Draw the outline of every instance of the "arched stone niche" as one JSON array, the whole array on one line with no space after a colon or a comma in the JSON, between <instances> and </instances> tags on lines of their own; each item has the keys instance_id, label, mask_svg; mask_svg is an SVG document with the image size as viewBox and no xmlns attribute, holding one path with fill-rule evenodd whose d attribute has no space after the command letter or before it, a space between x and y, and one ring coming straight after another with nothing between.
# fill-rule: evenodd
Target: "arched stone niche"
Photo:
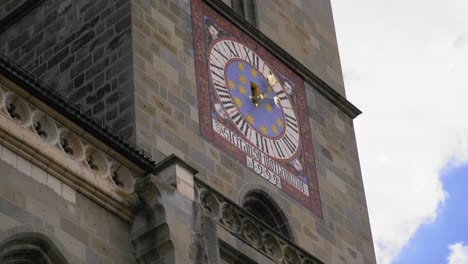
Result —
<instances>
[{"instance_id":1,"label":"arched stone niche","mask_svg":"<svg viewBox=\"0 0 468 264\"><path fill-rule=\"evenodd\" d=\"M5 264L68 264L67 260L54 242L50 238L43 234L35 232L14 233L2 241L0 241L0 263Z\"/></svg>"}]
</instances>

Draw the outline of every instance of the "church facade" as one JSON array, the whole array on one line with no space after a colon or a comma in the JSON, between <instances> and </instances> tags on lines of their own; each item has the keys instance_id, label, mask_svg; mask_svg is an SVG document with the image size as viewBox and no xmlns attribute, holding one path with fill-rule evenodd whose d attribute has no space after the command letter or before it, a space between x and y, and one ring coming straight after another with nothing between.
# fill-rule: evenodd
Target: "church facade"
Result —
<instances>
[{"instance_id":1,"label":"church facade","mask_svg":"<svg viewBox=\"0 0 468 264\"><path fill-rule=\"evenodd\" d=\"M229 0L4 0L0 5L0 263L208 263L376 263L352 119L360 114L359 109L346 99L330 1Z\"/></svg>"}]
</instances>

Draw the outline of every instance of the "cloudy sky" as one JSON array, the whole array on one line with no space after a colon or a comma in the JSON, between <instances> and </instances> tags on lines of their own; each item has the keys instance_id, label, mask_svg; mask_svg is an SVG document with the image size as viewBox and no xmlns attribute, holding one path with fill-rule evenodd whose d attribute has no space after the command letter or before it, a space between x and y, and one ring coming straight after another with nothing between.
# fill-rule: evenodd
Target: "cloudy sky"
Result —
<instances>
[{"instance_id":1,"label":"cloudy sky","mask_svg":"<svg viewBox=\"0 0 468 264\"><path fill-rule=\"evenodd\" d=\"M468 201L468 140L468 0L332 0L333 9L348 99L362 110L363 114L355 120L361 163L378 263L435 263L468 264Z\"/></svg>"}]
</instances>

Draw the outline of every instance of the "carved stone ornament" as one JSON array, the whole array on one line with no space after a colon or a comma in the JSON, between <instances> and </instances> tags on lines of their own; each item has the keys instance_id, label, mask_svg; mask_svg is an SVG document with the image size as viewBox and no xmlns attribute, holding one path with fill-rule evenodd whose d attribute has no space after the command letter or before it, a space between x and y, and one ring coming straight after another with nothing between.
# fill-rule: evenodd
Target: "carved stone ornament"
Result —
<instances>
[{"instance_id":1,"label":"carved stone ornament","mask_svg":"<svg viewBox=\"0 0 468 264\"><path fill-rule=\"evenodd\" d=\"M288 240L283 237L277 232L260 220L257 219L245 210L222 195L204 183L199 179L195 177L195 184L197 196L197 200L202 206L206 214L216 220L220 226L224 228L236 237L257 250L276 263L289 264L324 264L320 260L301 249ZM221 213L218 212L221 204Z\"/></svg>"},{"instance_id":2,"label":"carved stone ornament","mask_svg":"<svg viewBox=\"0 0 468 264\"><path fill-rule=\"evenodd\" d=\"M264 241L263 248L267 254L273 257L273 258L277 258L281 257L281 248L279 243L277 239L272 235L268 233L265 233L264 236Z\"/></svg>"},{"instance_id":3,"label":"carved stone ornament","mask_svg":"<svg viewBox=\"0 0 468 264\"><path fill-rule=\"evenodd\" d=\"M48 114L3 85L0 85L0 114L14 121L15 123L29 131L33 138L35 133L38 140L45 142L66 154L70 159L76 162L78 168L82 168L90 171L89 174L94 174L104 181L110 183L117 192L127 195L133 192L134 177L129 169L125 168L122 164L110 157L100 149L88 142L73 131Z\"/></svg>"},{"instance_id":4,"label":"carved stone ornament","mask_svg":"<svg viewBox=\"0 0 468 264\"><path fill-rule=\"evenodd\" d=\"M253 222L249 220L245 220L242 224L242 236L255 247L259 247L261 243L261 235L259 230Z\"/></svg>"},{"instance_id":5,"label":"carved stone ornament","mask_svg":"<svg viewBox=\"0 0 468 264\"><path fill-rule=\"evenodd\" d=\"M231 231L236 233L240 231L240 219L239 217L233 208L228 204L224 204L223 206L222 213L222 217L221 221L224 223L225 227Z\"/></svg>"},{"instance_id":6,"label":"carved stone ornament","mask_svg":"<svg viewBox=\"0 0 468 264\"><path fill-rule=\"evenodd\" d=\"M292 249L286 246L283 252L283 257L282 264L293 264L300 263L300 261L299 257L296 252ZM310 263L312 263L311 261Z\"/></svg>"},{"instance_id":7,"label":"carved stone ornament","mask_svg":"<svg viewBox=\"0 0 468 264\"><path fill-rule=\"evenodd\" d=\"M203 191L200 195L200 200L202 205L205 210L206 213L210 216L217 216L219 213L219 204L215 196L211 193L207 191Z\"/></svg>"}]
</instances>

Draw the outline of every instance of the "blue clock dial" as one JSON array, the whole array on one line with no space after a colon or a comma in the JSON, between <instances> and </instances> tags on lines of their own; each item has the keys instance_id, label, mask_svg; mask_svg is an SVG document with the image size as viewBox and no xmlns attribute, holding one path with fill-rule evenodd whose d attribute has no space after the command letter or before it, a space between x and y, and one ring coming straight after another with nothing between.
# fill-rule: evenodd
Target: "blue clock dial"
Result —
<instances>
[{"instance_id":1,"label":"blue clock dial","mask_svg":"<svg viewBox=\"0 0 468 264\"><path fill-rule=\"evenodd\" d=\"M268 80L255 68L250 64L242 60L231 60L226 67L226 79L228 84L230 95L234 102L239 112L245 120L247 120L251 127L264 136L271 138L278 138L284 131L285 124L284 119L284 115L281 106L275 104L274 99L276 95L273 89L269 84ZM262 95L262 99L259 99L257 104L252 103L252 84L257 86L260 94Z\"/></svg>"},{"instance_id":2,"label":"blue clock dial","mask_svg":"<svg viewBox=\"0 0 468 264\"><path fill-rule=\"evenodd\" d=\"M223 113L219 115L235 126L245 139L266 154L273 158L283 160L291 160L297 156L299 148L300 136L297 118L289 97L289 90L284 88L281 81L277 77L272 69L254 52L247 47L233 39L225 38L218 38L211 46L209 53L209 68L213 90L217 98L217 111Z\"/></svg>"}]
</instances>

